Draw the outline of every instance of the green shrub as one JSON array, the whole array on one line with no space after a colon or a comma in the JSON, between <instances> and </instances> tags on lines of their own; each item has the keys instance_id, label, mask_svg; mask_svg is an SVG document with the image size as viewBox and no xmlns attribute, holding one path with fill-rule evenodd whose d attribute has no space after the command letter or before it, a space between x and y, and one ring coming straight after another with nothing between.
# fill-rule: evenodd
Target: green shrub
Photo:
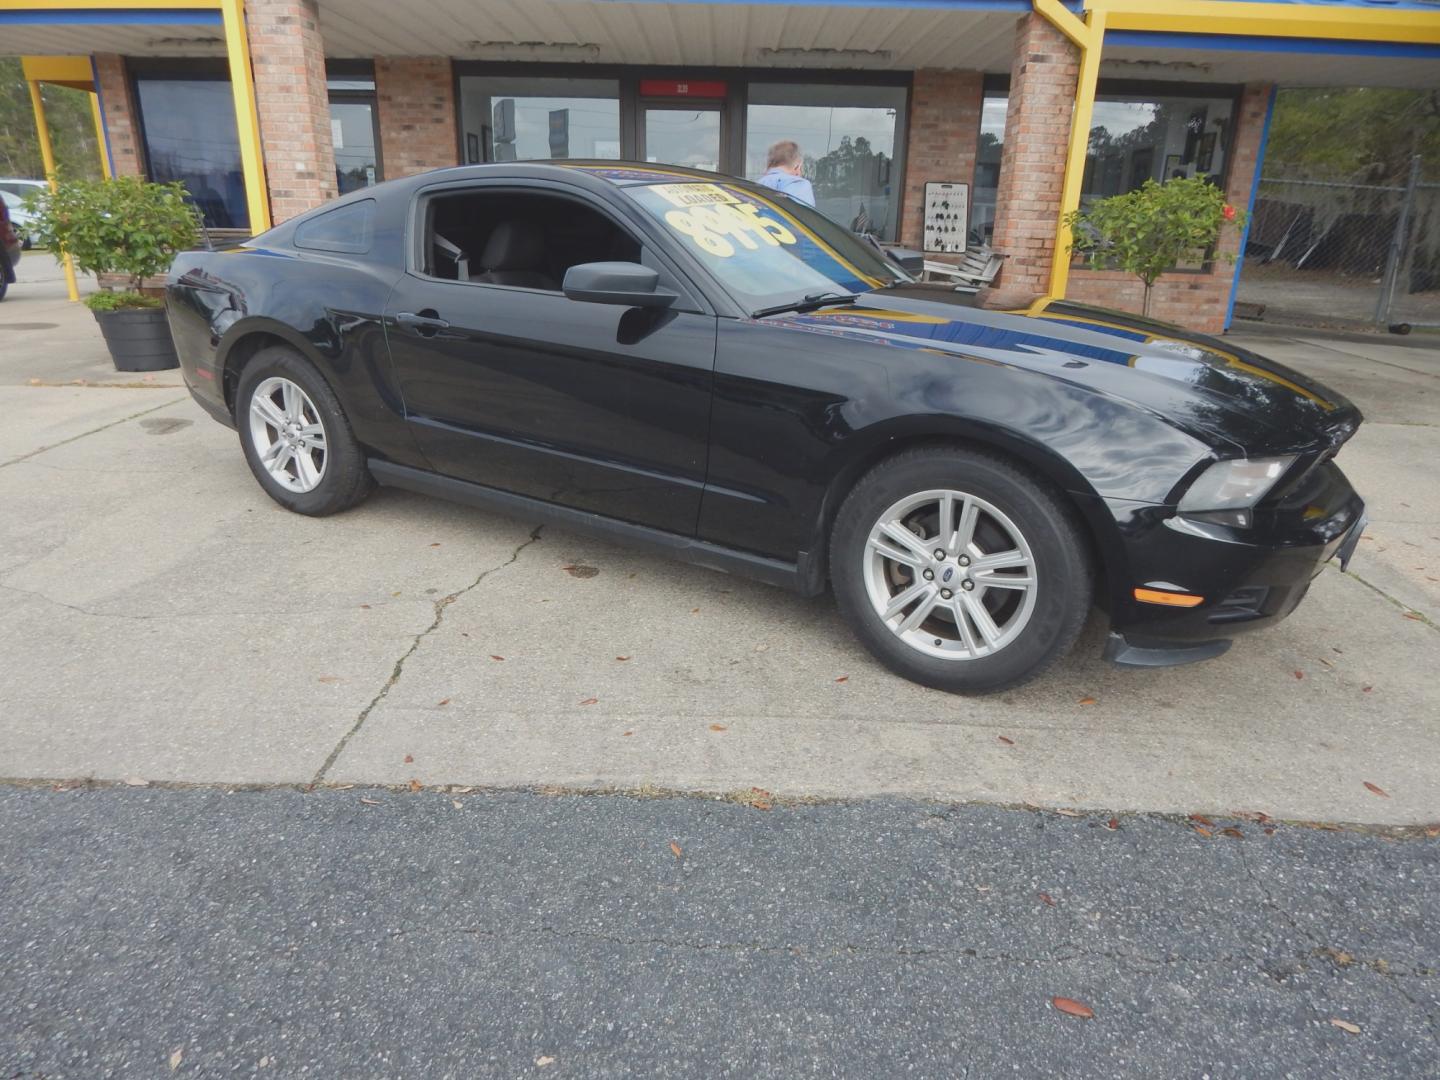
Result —
<instances>
[{"instance_id":1,"label":"green shrub","mask_svg":"<svg viewBox=\"0 0 1440 1080\"><path fill-rule=\"evenodd\" d=\"M162 302L159 298L145 295L135 291L99 291L86 297L84 303L93 311L103 312L155 308L161 306Z\"/></svg>"},{"instance_id":2,"label":"green shrub","mask_svg":"<svg viewBox=\"0 0 1440 1080\"><path fill-rule=\"evenodd\" d=\"M181 183L155 184L134 176L103 180L61 180L56 191L39 190L26 197L26 206L33 214L31 232L35 244L72 257L82 272L125 274L131 292L138 290L143 279L165 272L178 252L194 245L199 234L198 217Z\"/></svg>"},{"instance_id":3,"label":"green shrub","mask_svg":"<svg viewBox=\"0 0 1440 1080\"><path fill-rule=\"evenodd\" d=\"M1176 178L1161 184L1150 178L1137 190L1097 201L1087 208L1070 213L1064 220L1072 235L1073 250L1083 256L1089 266L1098 269L1117 269L1139 276L1144 285L1143 313L1149 316L1152 286L1157 279L1186 258L1204 259L1216 244L1227 222L1243 227L1245 215L1226 203L1223 191L1201 178ZM1221 256L1232 262L1234 256L1227 253Z\"/></svg>"}]
</instances>

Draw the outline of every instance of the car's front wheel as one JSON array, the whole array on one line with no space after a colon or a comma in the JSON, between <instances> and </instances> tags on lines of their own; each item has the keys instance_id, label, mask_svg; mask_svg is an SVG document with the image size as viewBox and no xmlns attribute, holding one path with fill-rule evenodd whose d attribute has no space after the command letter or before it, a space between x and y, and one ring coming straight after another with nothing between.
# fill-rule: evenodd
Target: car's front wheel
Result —
<instances>
[{"instance_id":1,"label":"car's front wheel","mask_svg":"<svg viewBox=\"0 0 1440 1080\"><path fill-rule=\"evenodd\" d=\"M839 511L831 539L830 573L839 608L864 644L890 669L918 683L952 692L981 693L1005 690L1034 678L1072 647L1090 609L1093 581L1085 540L1072 509L1042 481L1000 457L957 447L927 447L903 453L878 465L855 485Z\"/></svg>"},{"instance_id":2,"label":"car's front wheel","mask_svg":"<svg viewBox=\"0 0 1440 1080\"><path fill-rule=\"evenodd\" d=\"M243 369L236 394L236 419L243 450L252 472L270 497L289 510L312 516L324 516L349 508L364 499L375 485L337 397L313 365L289 347L275 346L260 350Z\"/></svg>"}]
</instances>

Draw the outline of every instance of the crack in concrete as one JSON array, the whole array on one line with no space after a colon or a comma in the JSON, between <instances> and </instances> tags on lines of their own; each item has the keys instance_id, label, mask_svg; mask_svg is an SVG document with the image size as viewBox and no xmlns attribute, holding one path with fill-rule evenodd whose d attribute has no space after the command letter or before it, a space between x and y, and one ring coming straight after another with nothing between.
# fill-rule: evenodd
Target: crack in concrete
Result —
<instances>
[{"instance_id":1,"label":"crack in concrete","mask_svg":"<svg viewBox=\"0 0 1440 1080\"><path fill-rule=\"evenodd\" d=\"M361 729L371 713L399 681L406 663L428 636L438 629L443 622L445 611L451 604L476 588L492 574L513 564L527 547L540 540L544 525L534 527L528 539L519 544L506 560L481 572L469 585L433 602L435 614L430 625L418 633L406 651L396 662L389 677L379 691L361 711L352 727L341 738L322 764L309 784L311 788L321 784L330 770L353 738Z\"/></svg>"},{"instance_id":2,"label":"crack in concrete","mask_svg":"<svg viewBox=\"0 0 1440 1080\"><path fill-rule=\"evenodd\" d=\"M272 609L251 611L241 610L206 610L196 611L180 610L142 614L101 611L65 602L38 591L29 590L0 582L0 589L36 599L89 617L138 621L203 618L217 618L225 619L241 617L294 618L322 613L339 613L357 611L363 606L378 610L391 606L420 603L435 603L430 597L416 597L408 599L391 598L385 601L364 605L351 604L327 607L313 606L294 612L276 611ZM6 574L16 573L31 564L25 563Z\"/></svg>"},{"instance_id":3,"label":"crack in concrete","mask_svg":"<svg viewBox=\"0 0 1440 1080\"><path fill-rule=\"evenodd\" d=\"M0 463L0 469L21 463L49 451L69 444L89 436L171 406L181 403L187 399L183 397L178 397L172 401L148 408L82 433L38 448L27 453Z\"/></svg>"},{"instance_id":4,"label":"crack in concrete","mask_svg":"<svg viewBox=\"0 0 1440 1080\"><path fill-rule=\"evenodd\" d=\"M1435 631L1440 632L1440 626L1425 614L1393 596L1353 571L1347 570L1341 572L1368 588L1399 609L1406 615Z\"/></svg>"}]
</instances>

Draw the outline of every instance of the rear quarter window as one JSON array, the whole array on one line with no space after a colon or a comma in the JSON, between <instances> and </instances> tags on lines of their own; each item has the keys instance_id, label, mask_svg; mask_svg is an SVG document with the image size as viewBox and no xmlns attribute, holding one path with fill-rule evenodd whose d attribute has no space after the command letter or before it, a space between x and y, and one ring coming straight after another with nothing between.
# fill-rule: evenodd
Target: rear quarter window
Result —
<instances>
[{"instance_id":1,"label":"rear quarter window","mask_svg":"<svg viewBox=\"0 0 1440 1080\"><path fill-rule=\"evenodd\" d=\"M305 221L297 227L292 240L296 247L311 250L357 254L367 253L372 247L375 200L366 199L327 211Z\"/></svg>"}]
</instances>

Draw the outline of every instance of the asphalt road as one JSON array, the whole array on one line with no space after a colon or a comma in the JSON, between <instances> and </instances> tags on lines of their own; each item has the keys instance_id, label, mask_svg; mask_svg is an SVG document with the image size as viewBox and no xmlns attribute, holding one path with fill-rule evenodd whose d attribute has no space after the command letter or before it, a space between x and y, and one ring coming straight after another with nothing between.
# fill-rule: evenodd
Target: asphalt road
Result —
<instances>
[{"instance_id":1,"label":"asphalt road","mask_svg":"<svg viewBox=\"0 0 1440 1080\"><path fill-rule=\"evenodd\" d=\"M44 1079L177 1076L446 1077L1435 1077L1440 1040L1440 840L1216 820L1208 838L1185 819L1094 816L890 800L756 809L709 799L477 793L114 788L68 790L0 788L0 1076ZM1093 1020L1058 1012L1056 995L1084 1003Z\"/></svg>"}]
</instances>

